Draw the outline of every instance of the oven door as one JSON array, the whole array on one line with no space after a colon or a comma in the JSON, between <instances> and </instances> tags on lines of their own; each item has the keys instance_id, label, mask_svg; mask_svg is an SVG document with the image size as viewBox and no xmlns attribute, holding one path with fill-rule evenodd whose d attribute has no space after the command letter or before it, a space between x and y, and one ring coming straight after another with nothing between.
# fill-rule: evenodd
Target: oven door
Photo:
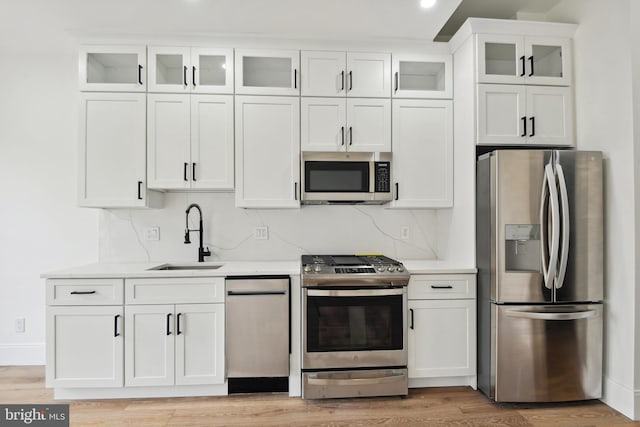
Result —
<instances>
[{"instance_id":1,"label":"oven door","mask_svg":"<svg viewBox=\"0 0 640 427\"><path fill-rule=\"evenodd\" d=\"M364 368L371 367L401 367L407 365L407 295L406 286L397 288L353 289L329 289L303 288L303 352L302 369Z\"/></svg>"}]
</instances>

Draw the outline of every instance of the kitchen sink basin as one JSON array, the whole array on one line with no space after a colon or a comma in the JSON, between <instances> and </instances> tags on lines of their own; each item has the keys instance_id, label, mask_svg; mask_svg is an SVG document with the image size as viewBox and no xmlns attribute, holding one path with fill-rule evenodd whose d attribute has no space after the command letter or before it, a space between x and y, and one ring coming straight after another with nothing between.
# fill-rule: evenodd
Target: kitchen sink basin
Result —
<instances>
[{"instance_id":1,"label":"kitchen sink basin","mask_svg":"<svg viewBox=\"0 0 640 427\"><path fill-rule=\"evenodd\" d=\"M148 269L149 270L160 270L164 271L185 270L214 270L218 269L224 265L222 264L199 263L197 264L164 264Z\"/></svg>"}]
</instances>

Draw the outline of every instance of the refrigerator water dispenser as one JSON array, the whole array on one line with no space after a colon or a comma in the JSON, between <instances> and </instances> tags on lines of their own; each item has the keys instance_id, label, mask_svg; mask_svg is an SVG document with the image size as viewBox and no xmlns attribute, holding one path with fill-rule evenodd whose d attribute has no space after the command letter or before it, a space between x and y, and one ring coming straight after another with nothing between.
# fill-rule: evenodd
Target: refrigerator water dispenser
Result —
<instances>
[{"instance_id":1,"label":"refrigerator water dispenser","mask_svg":"<svg viewBox=\"0 0 640 427\"><path fill-rule=\"evenodd\" d=\"M539 272L541 268L540 224L505 224L505 270L511 272L516 272L520 271L527 272Z\"/></svg>"}]
</instances>

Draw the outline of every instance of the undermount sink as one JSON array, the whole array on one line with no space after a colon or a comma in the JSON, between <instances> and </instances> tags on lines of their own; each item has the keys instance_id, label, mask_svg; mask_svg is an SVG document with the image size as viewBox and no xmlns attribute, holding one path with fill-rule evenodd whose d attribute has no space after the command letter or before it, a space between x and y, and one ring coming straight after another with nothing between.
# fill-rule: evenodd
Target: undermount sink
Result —
<instances>
[{"instance_id":1,"label":"undermount sink","mask_svg":"<svg viewBox=\"0 0 640 427\"><path fill-rule=\"evenodd\" d=\"M167 271L178 270L214 270L218 269L224 265L220 264L198 263L200 264L164 264L148 269L149 270L163 270Z\"/></svg>"}]
</instances>

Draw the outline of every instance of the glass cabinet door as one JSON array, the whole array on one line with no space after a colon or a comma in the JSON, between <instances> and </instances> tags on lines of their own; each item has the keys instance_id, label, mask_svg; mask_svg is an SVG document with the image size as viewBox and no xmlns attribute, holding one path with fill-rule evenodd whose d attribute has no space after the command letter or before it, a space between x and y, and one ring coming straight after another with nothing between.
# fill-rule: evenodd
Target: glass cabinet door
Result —
<instances>
[{"instance_id":1,"label":"glass cabinet door","mask_svg":"<svg viewBox=\"0 0 640 427\"><path fill-rule=\"evenodd\" d=\"M452 98L452 84L451 55L438 55L426 56L404 55L402 56L394 56L393 61L393 97L402 98Z\"/></svg>"},{"instance_id":2,"label":"glass cabinet door","mask_svg":"<svg viewBox=\"0 0 640 427\"><path fill-rule=\"evenodd\" d=\"M190 48L186 47L149 47L149 83L148 92L174 92L179 93L190 92L191 80Z\"/></svg>"},{"instance_id":3,"label":"glass cabinet door","mask_svg":"<svg viewBox=\"0 0 640 427\"><path fill-rule=\"evenodd\" d=\"M526 61L527 69L526 78L527 84L556 85L570 85L572 71L570 67L571 61L571 43L569 39L555 38L537 38L527 37L525 40Z\"/></svg>"},{"instance_id":4,"label":"glass cabinet door","mask_svg":"<svg viewBox=\"0 0 640 427\"><path fill-rule=\"evenodd\" d=\"M94 91L143 92L146 87L146 48L142 46L81 46L79 52L79 87L81 91Z\"/></svg>"},{"instance_id":5,"label":"glass cabinet door","mask_svg":"<svg viewBox=\"0 0 640 427\"><path fill-rule=\"evenodd\" d=\"M525 57L524 53L523 38L519 36L487 35L478 35L477 43L478 57L478 83L503 83L520 84L524 83L525 69Z\"/></svg>"},{"instance_id":6,"label":"glass cabinet door","mask_svg":"<svg viewBox=\"0 0 640 427\"><path fill-rule=\"evenodd\" d=\"M299 95L299 68L300 58L299 51L257 50L249 50L237 49L235 58L236 94L282 95Z\"/></svg>"},{"instance_id":7,"label":"glass cabinet door","mask_svg":"<svg viewBox=\"0 0 640 427\"><path fill-rule=\"evenodd\" d=\"M203 48L191 48L191 57L192 67L191 74L192 92L197 93L208 93L229 94L233 93L233 49Z\"/></svg>"}]
</instances>

